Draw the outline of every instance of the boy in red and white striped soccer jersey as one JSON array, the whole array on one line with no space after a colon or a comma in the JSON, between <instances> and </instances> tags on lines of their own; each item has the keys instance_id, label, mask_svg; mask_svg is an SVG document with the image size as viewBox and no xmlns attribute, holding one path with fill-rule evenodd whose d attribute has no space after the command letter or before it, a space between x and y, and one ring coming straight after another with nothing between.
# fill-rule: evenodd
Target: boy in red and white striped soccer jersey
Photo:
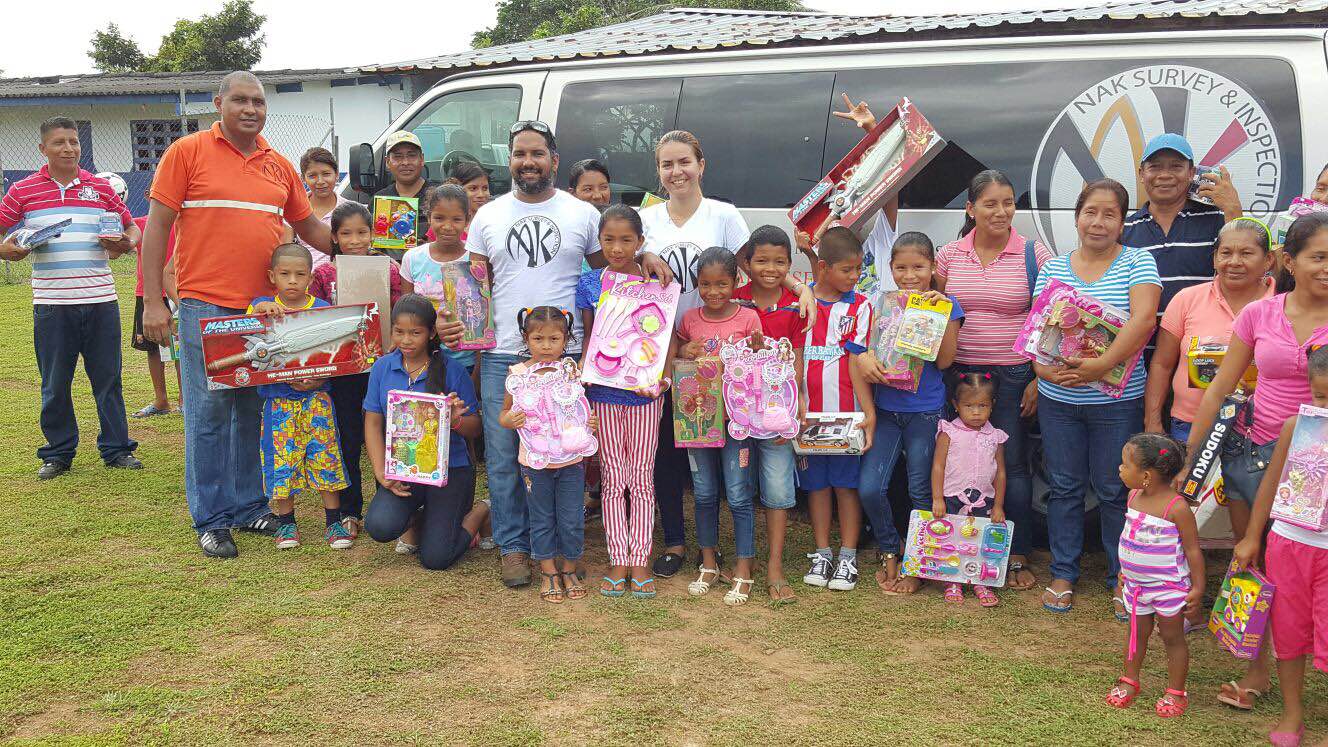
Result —
<instances>
[{"instance_id":1,"label":"boy in red and white striped soccer jersey","mask_svg":"<svg viewBox=\"0 0 1328 747\"><path fill-rule=\"evenodd\" d=\"M81 148L75 121L57 116L40 124L40 151L49 162L37 172L16 182L0 201L0 233L14 228L39 229L70 219L59 235L37 248L20 247L12 234L0 246L0 258L15 262L31 255L35 352L42 383L41 427L47 443L36 454L43 462L37 477L48 480L69 470L79 441L71 388L79 356L83 358L101 423L96 445L107 467L138 469L143 465L132 455L137 445L129 436L121 384L121 327L116 290L108 261L133 249L141 236L127 208L108 182L79 167ZM121 236L102 238L101 219L105 213L119 217Z\"/></svg>"},{"instance_id":2,"label":"boy in red and white striped soccer jersey","mask_svg":"<svg viewBox=\"0 0 1328 747\"><path fill-rule=\"evenodd\" d=\"M862 424L869 450L876 419L875 407L861 405L872 403L869 386L852 362L852 356L866 351L873 310L867 299L854 290L862 271L863 251L861 242L847 228L837 227L827 230L819 243L818 281L813 288L819 306L815 325L806 333L803 349L805 387L808 412L865 412ZM858 490L861 457L854 455L806 455L799 459L798 484L808 492L816 551L810 555L811 568L804 578L806 584L838 590L853 590L857 580L856 553L862 522ZM832 490L837 503L841 535L841 545L838 563L832 562L830 535Z\"/></svg>"}]
</instances>

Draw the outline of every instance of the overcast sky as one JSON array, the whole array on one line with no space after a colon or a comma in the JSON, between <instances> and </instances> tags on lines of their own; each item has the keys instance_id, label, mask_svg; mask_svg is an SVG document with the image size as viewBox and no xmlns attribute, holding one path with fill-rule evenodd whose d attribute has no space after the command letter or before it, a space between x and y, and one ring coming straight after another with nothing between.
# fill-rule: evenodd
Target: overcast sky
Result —
<instances>
[{"instance_id":1,"label":"overcast sky","mask_svg":"<svg viewBox=\"0 0 1328 747\"><path fill-rule=\"evenodd\" d=\"M406 3L410 16L387 10L398 6L367 3L362 0L322 0L318 2L292 2L288 0L256 0L256 9L267 17L265 31L267 39L259 69L312 68L336 68L433 56L468 49L472 32L493 25L495 3L457 0ZM51 7L39 2L4 2L5 33L0 41L0 70L9 77L95 72L86 54L92 34L114 21L148 53L154 53L161 38L181 16L194 17L221 7L222 0L181 3L176 0L133 0L131 13L125 10L131 4L93 0L61 0L58 17L51 14ZM854 14L916 13L919 7L959 13L1025 8L1074 6L1087 0L945 0L924 4L913 0L804 0L809 9ZM376 6L385 10L370 22L366 15Z\"/></svg>"}]
</instances>

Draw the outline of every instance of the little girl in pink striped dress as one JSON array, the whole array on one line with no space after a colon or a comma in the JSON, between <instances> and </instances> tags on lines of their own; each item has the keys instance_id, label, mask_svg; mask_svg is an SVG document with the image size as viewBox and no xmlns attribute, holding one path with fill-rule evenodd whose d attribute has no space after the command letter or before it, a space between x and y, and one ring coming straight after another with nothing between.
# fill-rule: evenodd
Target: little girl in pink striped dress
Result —
<instances>
[{"instance_id":1,"label":"little girl in pink striped dress","mask_svg":"<svg viewBox=\"0 0 1328 747\"><path fill-rule=\"evenodd\" d=\"M1165 718L1183 715L1189 702L1185 687L1190 655L1184 632L1184 612L1193 610L1202 603L1205 578L1196 522L1188 505L1170 486L1185 464L1183 447L1163 435L1141 434L1132 437L1122 449L1121 480L1131 490L1124 529L1119 541L1120 574L1119 592L1131 617L1124 672L1105 700L1110 706L1127 708L1140 692L1139 675L1155 620L1168 655L1168 687L1155 706L1156 714Z\"/></svg>"}]
</instances>

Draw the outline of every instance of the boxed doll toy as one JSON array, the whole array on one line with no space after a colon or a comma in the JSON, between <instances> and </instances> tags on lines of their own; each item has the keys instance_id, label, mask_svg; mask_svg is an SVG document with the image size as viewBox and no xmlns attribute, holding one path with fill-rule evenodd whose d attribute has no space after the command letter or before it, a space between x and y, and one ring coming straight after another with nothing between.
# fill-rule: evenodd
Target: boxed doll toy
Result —
<instances>
[{"instance_id":1,"label":"boxed doll toy","mask_svg":"<svg viewBox=\"0 0 1328 747\"><path fill-rule=\"evenodd\" d=\"M1303 403L1299 408L1298 419L1289 445L1285 464L1277 484L1270 517L1314 532L1322 531L1328 524L1328 410Z\"/></svg>"},{"instance_id":2,"label":"boxed doll toy","mask_svg":"<svg viewBox=\"0 0 1328 747\"><path fill-rule=\"evenodd\" d=\"M512 409L525 413L525 424L517 430L531 467L542 469L551 464L561 464L595 454L598 448L598 441L589 426L590 409L574 361L561 358L557 363L529 369L523 373L509 375L506 381L506 390L512 397Z\"/></svg>"},{"instance_id":3,"label":"boxed doll toy","mask_svg":"<svg viewBox=\"0 0 1328 747\"><path fill-rule=\"evenodd\" d=\"M402 250L413 248L417 244L418 198L393 196L374 196L373 206L372 246L377 249Z\"/></svg>"},{"instance_id":4,"label":"boxed doll toy","mask_svg":"<svg viewBox=\"0 0 1328 747\"><path fill-rule=\"evenodd\" d=\"M1053 278L1036 298L1014 345L1014 351L1045 365L1060 365L1070 358L1097 358L1105 353L1129 318L1122 310L1075 289ZM1112 397L1120 397L1131 373L1138 364L1143 353L1142 348L1113 368L1100 380L1087 385Z\"/></svg>"},{"instance_id":5,"label":"boxed doll toy","mask_svg":"<svg viewBox=\"0 0 1328 747\"><path fill-rule=\"evenodd\" d=\"M924 363L922 359L900 352L895 345L900 327L910 294L905 292L888 291L880 294L873 303L874 315L869 337L869 347L886 371L885 385L914 393L919 388Z\"/></svg>"},{"instance_id":6,"label":"boxed doll toy","mask_svg":"<svg viewBox=\"0 0 1328 747\"><path fill-rule=\"evenodd\" d=\"M673 408L674 440L676 448L721 448L725 442L725 414L722 387L722 363L717 356L711 355L692 360L676 359L673 366Z\"/></svg>"},{"instance_id":7,"label":"boxed doll toy","mask_svg":"<svg viewBox=\"0 0 1328 747\"><path fill-rule=\"evenodd\" d=\"M760 350L752 350L750 338L743 338L737 342L724 342L719 353L723 366L723 387L725 406L729 416L728 431L734 439L755 438L792 438L798 434L798 393L795 375L795 360L791 343L782 338L775 342L767 340Z\"/></svg>"},{"instance_id":8,"label":"boxed doll toy","mask_svg":"<svg viewBox=\"0 0 1328 747\"><path fill-rule=\"evenodd\" d=\"M938 519L929 511L912 510L900 567L903 575L938 581L1000 587L1005 583L1014 530L1013 522L997 524L984 517L949 515Z\"/></svg>"},{"instance_id":9,"label":"boxed doll toy","mask_svg":"<svg viewBox=\"0 0 1328 747\"><path fill-rule=\"evenodd\" d=\"M860 426L866 417L860 412L808 412L805 416L804 425L794 441L794 451L800 455L829 454L860 455L865 445L865 434Z\"/></svg>"},{"instance_id":10,"label":"boxed doll toy","mask_svg":"<svg viewBox=\"0 0 1328 747\"><path fill-rule=\"evenodd\" d=\"M451 426L450 396L400 390L390 390L387 395L385 478L442 487L447 484Z\"/></svg>"},{"instance_id":11,"label":"boxed doll toy","mask_svg":"<svg viewBox=\"0 0 1328 747\"><path fill-rule=\"evenodd\" d=\"M592 333L587 343L586 365L581 378L585 382L627 390L643 389L655 386L661 381L681 290L677 282L663 287L656 281L605 270L602 274L602 283Z\"/></svg>"},{"instance_id":12,"label":"boxed doll toy","mask_svg":"<svg viewBox=\"0 0 1328 747\"><path fill-rule=\"evenodd\" d=\"M462 322L464 329L462 340L455 347L459 350L484 350L496 347L496 333L492 318L491 287L485 264L466 261L442 263L443 306L453 318Z\"/></svg>"},{"instance_id":13,"label":"boxed doll toy","mask_svg":"<svg viewBox=\"0 0 1328 747\"><path fill-rule=\"evenodd\" d=\"M1252 660L1257 658L1267 624L1275 587L1264 575L1251 568L1239 573L1231 569L1227 573L1210 616L1208 627L1220 644L1238 658Z\"/></svg>"},{"instance_id":14,"label":"boxed doll toy","mask_svg":"<svg viewBox=\"0 0 1328 747\"><path fill-rule=\"evenodd\" d=\"M257 315L241 315L200 319L203 353L209 389L216 390L285 382L302 379L349 375L366 372L382 354L378 308L375 303L313 308L288 312L278 319Z\"/></svg>"}]
</instances>

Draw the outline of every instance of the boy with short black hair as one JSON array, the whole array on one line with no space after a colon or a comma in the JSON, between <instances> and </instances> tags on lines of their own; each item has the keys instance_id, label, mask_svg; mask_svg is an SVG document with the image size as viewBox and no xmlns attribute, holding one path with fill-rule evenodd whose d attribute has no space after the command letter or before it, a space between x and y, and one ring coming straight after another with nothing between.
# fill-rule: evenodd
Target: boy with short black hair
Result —
<instances>
[{"instance_id":1,"label":"boy with short black hair","mask_svg":"<svg viewBox=\"0 0 1328 747\"><path fill-rule=\"evenodd\" d=\"M870 449L876 418L869 387L850 357L866 351L873 310L867 298L854 290L862 272L863 252L861 241L847 228L833 227L821 237L814 293L819 306L815 325L806 333L803 349L806 410L812 412L864 412L865 451ZM856 549L863 522L858 494L860 457L856 455L806 455L799 459L798 483L808 493L816 550L808 556L812 563L804 583L836 590L851 590L857 585ZM834 563L830 546L832 492L836 499L841 535L841 545L838 563Z\"/></svg>"},{"instance_id":2,"label":"boy with short black hair","mask_svg":"<svg viewBox=\"0 0 1328 747\"><path fill-rule=\"evenodd\" d=\"M257 386L259 396L263 398L261 450L264 486L279 526L274 536L277 549L297 548L300 542L294 514L294 498L309 489L320 493L325 511L326 530L325 538L332 549L348 549L353 544L349 532L341 523L339 492L348 485L341 458L333 404L327 379L321 378ZM330 306L307 292L312 276L312 257L307 248L295 243L285 243L274 249L268 276L276 291L275 295L256 298L249 306L248 313L278 317L289 311Z\"/></svg>"}]
</instances>

